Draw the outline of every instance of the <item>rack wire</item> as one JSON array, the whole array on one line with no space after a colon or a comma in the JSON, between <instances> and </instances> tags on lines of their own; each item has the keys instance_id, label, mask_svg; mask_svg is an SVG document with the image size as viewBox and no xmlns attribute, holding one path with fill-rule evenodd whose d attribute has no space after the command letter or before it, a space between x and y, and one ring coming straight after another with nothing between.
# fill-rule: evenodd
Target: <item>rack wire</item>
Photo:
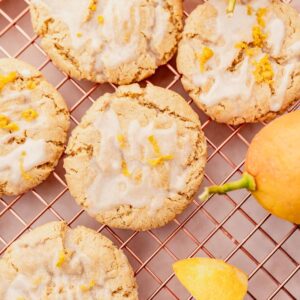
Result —
<instances>
[{"instance_id":1,"label":"rack wire","mask_svg":"<svg viewBox=\"0 0 300 300\"><path fill-rule=\"evenodd\" d=\"M245 191L237 191L225 196L214 196L208 202L200 204L195 199L185 212L165 227L145 232L135 232L115 229L99 224L91 218L77 205L70 195L65 180L61 160L54 173L44 183L22 196L0 198L0 255L4 253L8 246L28 230L46 222L54 220L64 220L71 226L84 225L94 229L112 239L119 248L123 249L132 265L139 285L140 300L192 299L176 279L170 264L179 259L195 256L217 257L235 265L244 270L249 276L249 288L246 299L275 299L279 300L300 299L300 227L283 221L269 214ZM78 81L68 77L55 67L40 46L40 40L32 30L28 5L29 0L0 0L0 57L12 57L22 59L37 67L65 98L71 112L72 129L77 124L88 107L102 94L115 91L116 86L109 84L100 85L85 81ZM170 63L158 69L155 75L146 81L175 91L183 95L199 115L207 138L209 155L203 186L209 184L218 184L238 178L242 172L245 154L252 138L257 131L265 125L261 123L236 127L217 124L206 117L192 102L181 86L174 58ZM198 0L186 0L184 6L186 15L202 1ZM300 0L295 0L291 2L300 10ZM291 110L300 109L299 101Z\"/></svg>"}]
</instances>

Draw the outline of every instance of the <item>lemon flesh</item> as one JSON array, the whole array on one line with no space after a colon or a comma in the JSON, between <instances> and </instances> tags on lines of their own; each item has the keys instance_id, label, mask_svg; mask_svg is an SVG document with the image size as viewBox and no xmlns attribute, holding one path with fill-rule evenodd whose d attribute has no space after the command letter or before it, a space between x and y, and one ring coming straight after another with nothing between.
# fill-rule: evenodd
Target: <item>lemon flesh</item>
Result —
<instances>
[{"instance_id":1,"label":"lemon flesh","mask_svg":"<svg viewBox=\"0 0 300 300\"><path fill-rule=\"evenodd\" d=\"M191 258L187 259L181 260L173 264L173 269L178 279L183 285L192 295L197 300L242 300L247 293L248 279L244 273L235 267L228 264L221 260L206 258Z\"/></svg>"}]
</instances>

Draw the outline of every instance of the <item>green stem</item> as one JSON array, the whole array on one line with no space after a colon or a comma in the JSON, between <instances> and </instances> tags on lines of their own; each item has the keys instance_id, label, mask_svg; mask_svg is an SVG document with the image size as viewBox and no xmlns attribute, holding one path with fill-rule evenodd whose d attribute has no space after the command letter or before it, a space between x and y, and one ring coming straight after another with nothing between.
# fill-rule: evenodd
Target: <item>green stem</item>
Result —
<instances>
[{"instance_id":1,"label":"green stem","mask_svg":"<svg viewBox=\"0 0 300 300\"><path fill-rule=\"evenodd\" d=\"M229 14L232 14L234 11L236 3L236 0L229 0L226 12Z\"/></svg>"},{"instance_id":2,"label":"green stem","mask_svg":"<svg viewBox=\"0 0 300 300\"><path fill-rule=\"evenodd\" d=\"M242 189L246 189L250 191L254 191L256 190L256 186L255 179L253 176L246 172L244 172L241 179L240 179L236 181L226 183L222 185L215 185L208 187L206 187L204 191L199 197L200 201L204 201L208 200L209 197L214 194L225 194L231 191Z\"/></svg>"}]
</instances>

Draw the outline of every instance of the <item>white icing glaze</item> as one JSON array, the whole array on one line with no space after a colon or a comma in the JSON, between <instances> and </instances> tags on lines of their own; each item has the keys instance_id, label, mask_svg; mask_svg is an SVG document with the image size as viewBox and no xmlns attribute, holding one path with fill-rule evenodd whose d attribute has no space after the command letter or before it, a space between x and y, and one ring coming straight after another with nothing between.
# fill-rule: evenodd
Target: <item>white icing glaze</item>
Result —
<instances>
[{"instance_id":1,"label":"white icing glaze","mask_svg":"<svg viewBox=\"0 0 300 300\"><path fill-rule=\"evenodd\" d=\"M0 156L0 168L1 176L5 176L6 173L10 180L16 183L21 180L20 160L23 151L26 155L23 160L24 171L28 171L35 167L47 162L46 148L46 144L45 140L35 140L27 138L24 144L21 144L15 147L16 148L6 155Z\"/></svg>"},{"instance_id":2,"label":"white icing glaze","mask_svg":"<svg viewBox=\"0 0 300 300\"><path fill-rule=\"evenodd\" d=\"M300 41L298 41L296 42L290 46L287 50L289 55L292 55L290 56L295 57L300 56Z\"/></svg>"},{"instance_id":3,"label":"white icing glaze","mask_svg":"<svg viewBox=\"0 0 300 300\"><path fill-rule=\"evenodd\" d=\"M0 113L10 118L14 122L18 124L19 130L11 133L0 129L0 144L4 144L13 137L22 136L24 133L26 131L37 128L41 129L43 127L47 126L48 122L46 117L44 113L42 113L40 107L44 102L43 100L37 101L31 101L31 91L29 90L16 91L4 90L0 97ZM37 111L39 115L37 119L30 122L28 122L21 117L21 113L25 110L30 108L33 108Z\"/></svg>"},{"instance_id":4,"label":"white icing glaze","mask_svg":"<svg viewBox=\"0 0 300 300\"><path fill-rule=\"evenodd\" d=\"M87 286L91 280L95 280L95 286L88 291L88 296L94 299L100 299L111 300L112 298L110 288L105 283L105 274L99 270L97 270L98 278L88 278L88 275L93 276L90 274L85 274L83 267L86 268L92 269L92 261L85 255L75 250L70 260L68 261L67 272L63 269L57 267L56 264L59 253L55 248L53 251L57 251L53 261L49 261L51 264L42 269L37 269L35 274L25 275L22 273L18 273L7 289L5 296L3 300L14 300L23 297L24 299L37 300L48 298L47 293L47 286L52 286L50 297L50 299L82 300L87 293L81 290L82 285ZM52 254L46 253L40 255L48 255L50 259ZM46 259L42 258L41 263L42 265Z\"/></svg>"},{"instance_id":5,"label":"white icing glaze","mask_svg":"<svg viewBox=\"0 0 300 300\"><path fill-rule=\"evenodd\" d=\"M232 73L227 70L231 65L237 55L239 50L234 46L241 41L252 42L252 28L256 23L256 16L248 16L246 6L237 4L233 17L226 15L226 4L224 1L216 0L211 0L209 1L216 9L218 14L217 21L217 34L215 38L216 42L223 41L222 45L211 45L210 47L214 52L214 57L206 64L210 70L200 74L199 65L192 79L195 85L200 86L205 85L205 83L212 79L214 82L208 93L201 93L201 101L209 106L219 103L223 99L229 97L243 97L248 99L251 94L251 87L253 80L249 71L249 63L247 59Z\"/></svg>"},{"instance_id":6,"label":"white icing glaze","mask_svg":"<svg viewBox=\"0 0 300 300\"><path fill-rule=\"evenodd\" d=\"M285 35L285 27L284 23L281 19L277 18L275 18L267 23L266 30L268 34L267 40L267 44L271 47L271 55L275 57L279 55L284 41Z\"/></svg>"},{"instance_id":7,"label":"white icing glaze","mask_svg":"<svg viewBox=\"0 0 300 300\"><path fill-rule=\"evenodd\" d=\"M41 112L40 105L45 102L41 100L32 102L31 97L31 90L13 91L4 89L0 97L0 113L10 118L10 120L18 125L19 130L11 132L1 129L0 130L0 147L3 146L10 140L17 137L23 137L25 132L32 130L40 129L48 124L47 119L44 113ZM20 164L21 160L22 159L25 172L48 161L48 157L46 151L47 142L43 139L36 140L27 138L24 144L13 144L14 149L12 151L5 155L0 156L0 177L8 179L15 183L17 183L22 180ZM34 108L39 114L38 118L29 122L23 119L22 118L21 114L25 109ZM21 155L24 150L26 154L24 158Z\"/></svg>"},{"instance_id":8,"label":"white icing glaze","mask_svg":"<svg viewBox=\"0 0 300 300\"><path fill-rule=\"evenodd\" d=\"M90 0L67 0L63 1L57 0L32 0L32 3L46 5L51 15L63 21L67 26L70 32L72 43L75 48L79 48L85 46L89 41L95 57L95 62L91 62L84 57L82 62L89 71L92 65L98 72L104 67L112 68L135 60L140 42L143 37L139 30L141 21L140 18L140 7L143 2L140 0L102 0L97 3L96 11L92 11L92 17L87 21L88 8L90 4ZM151 39L151 50L161 43L166 32L167 28L167 22L170 15L168 11L163 8L163 0L156 0L155 12L153 16L155 23L153 29L150 22L147 28L142 29L146 32L152 32L149 36ZM99 25L96 17L103 16L104 20L103 24ZM151 10L151 5L149 4L147 5ZM80 32L80 37L77 36Z\"/></svg>"},{"instance_id":9,"label":"white icing glaze","mask_svg":"<svg viewBox=\"0 0 300 300\"><path fill-rule=\"evenodd\" d=\"M21 75L21 76L25 78L29 78L33 75L31 71L27 69L23 69L19 71L18 71Z\"/></svg>"},{"instance_id":10,"label":"white icing glaze","mask_svg":"<svg viewBox=\"0 0 300 300\"><path fill-rule=\"evenodd\" d=\"M283 74L278 87L276 87L276 94L272 96L270 105L271 111L275 111L275 112L280 110L282 106L286 92L290 82L290 78L292 74L295 69L295 63L291 63L287 65L282 69Z\"/></svg>"},{"instance_id":11,"label":"white icing glaze","mask_svg":"<svg viewBox=\"0 0 300 300\"><path fill-rule=\"evenodd\" d=\"M131 205L137 208L148 207L150 212L153 213L162 206L165 199L183 188L188 170L183 166L191 151L188 137L184 137L182 141L184 147L180 148L178 144L177 128L175 122L170 128L164 129L157 129L152 122L142 128L138 121L131 121L128 127L128 131L125 133L129 146L121 150L118 142L116 138L118 134L122 134L118 118L115 112L111 108L99 116L94 124L101 134L100 148L99 152L90 165L98 174L88 189L87 196L88 211L92 214L96 214L100 211L105 211L123 205ZM153 134L159 145L161 153L165 155L172 154L175 158L164 163L170 168L168 182L168 188L158 187L153 183L153 178L158 169L150 166L146 160L154 156L153 149L147 138ZM129 172L134 174L135 171L140 170L142 175L140 182L137 182L133 179L122 174L122 159L126 161Z\"/></svg>"}]
</instances>

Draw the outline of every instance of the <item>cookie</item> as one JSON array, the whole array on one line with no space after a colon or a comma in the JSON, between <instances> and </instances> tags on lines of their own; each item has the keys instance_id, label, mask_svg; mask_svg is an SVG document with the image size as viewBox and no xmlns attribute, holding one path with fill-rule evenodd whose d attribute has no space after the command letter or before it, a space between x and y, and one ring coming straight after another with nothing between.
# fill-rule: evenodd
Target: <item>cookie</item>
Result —
<instances>
[{"instance_id":1,"label":"cookie","mask_svg":"<svg viewBox=\"0 0 300 300\"><path fill-rule=\"evenodd\" d=\"M245 1L238 1L233 16L226 14L227 0L209 0L195 9L188 18L184 29L183 38L179 46L177 61L178 70L182 75L182 82L185 89L197 105L214 120L218 122L236 125L247 122L253 122L269 120L282 113L300 97L300 17L298 12L288 5L276 0L271 1L267 0Z\"/></svg>"},{"instance_id":2,"label":"cookie","mask_svg":"<svg viewBox=\"0 0 300 300\"><path fill-rule=\"evenodd\" d=\"M151 85L141 89L136 83L132 85L119 87L114 94L106 94L98 99L87 112L78 127L73 131L66 150L67 156L64 162L64 166L66 170L66 179L71 193L75 199L89 214L100 222L114 227L137 230L146 230L164 225L181 213L192 200L195 193L198 189L203 177L203 171L206 160L206 144L198 116L181 96L172 91Z\"/></svg>"},{"instance_id":3,"label":"cookie","mask_svg":"<svg viewBox=\"0 0 300 300\"><path fill-rule=\"evenodd\" d=\"M60 94L56 91L54 87L47 82L40 72L33 67L21 61L13 59L0 59L0 195L18 195L23 193L36 186L46 179L56 166L60 157L64 150L64 146L69 125L69 114L65 103Z\"/></svg>"},{"instance_id":4,"label":"cookie","mask_svg":"<svg viewBox=\"0 0 300 300\"><path fill-rule=\"evenodd\" d=\"M139 81L153 74L157 67L168 62L176 51L178 42L181 36L183 15L182 0L75 0L71 1L65 0L32 0L30 8L33 26L36 32L42 39L41 44L52 60L61 70L78 79L86 79L100 83L107 82L118 84L127 84Z\"/></svg>"},{"instance_id":5,"label":"cookie","mask_svg":"<svg viewBox=\"0 0 300 300\"><path fill-rule=\"evenodd\" d=\"M82 226L71 229L63 222L53 222L39 227L24 235L9 247L0 261L0 298L4 300L21 300L28 299L55 300L59 299L88 300L94 299L113 300L138 300L137 288L133 272L124 253L115 247L111 241L104 236L92 230Z\"/></svg>"}]
</instances>

